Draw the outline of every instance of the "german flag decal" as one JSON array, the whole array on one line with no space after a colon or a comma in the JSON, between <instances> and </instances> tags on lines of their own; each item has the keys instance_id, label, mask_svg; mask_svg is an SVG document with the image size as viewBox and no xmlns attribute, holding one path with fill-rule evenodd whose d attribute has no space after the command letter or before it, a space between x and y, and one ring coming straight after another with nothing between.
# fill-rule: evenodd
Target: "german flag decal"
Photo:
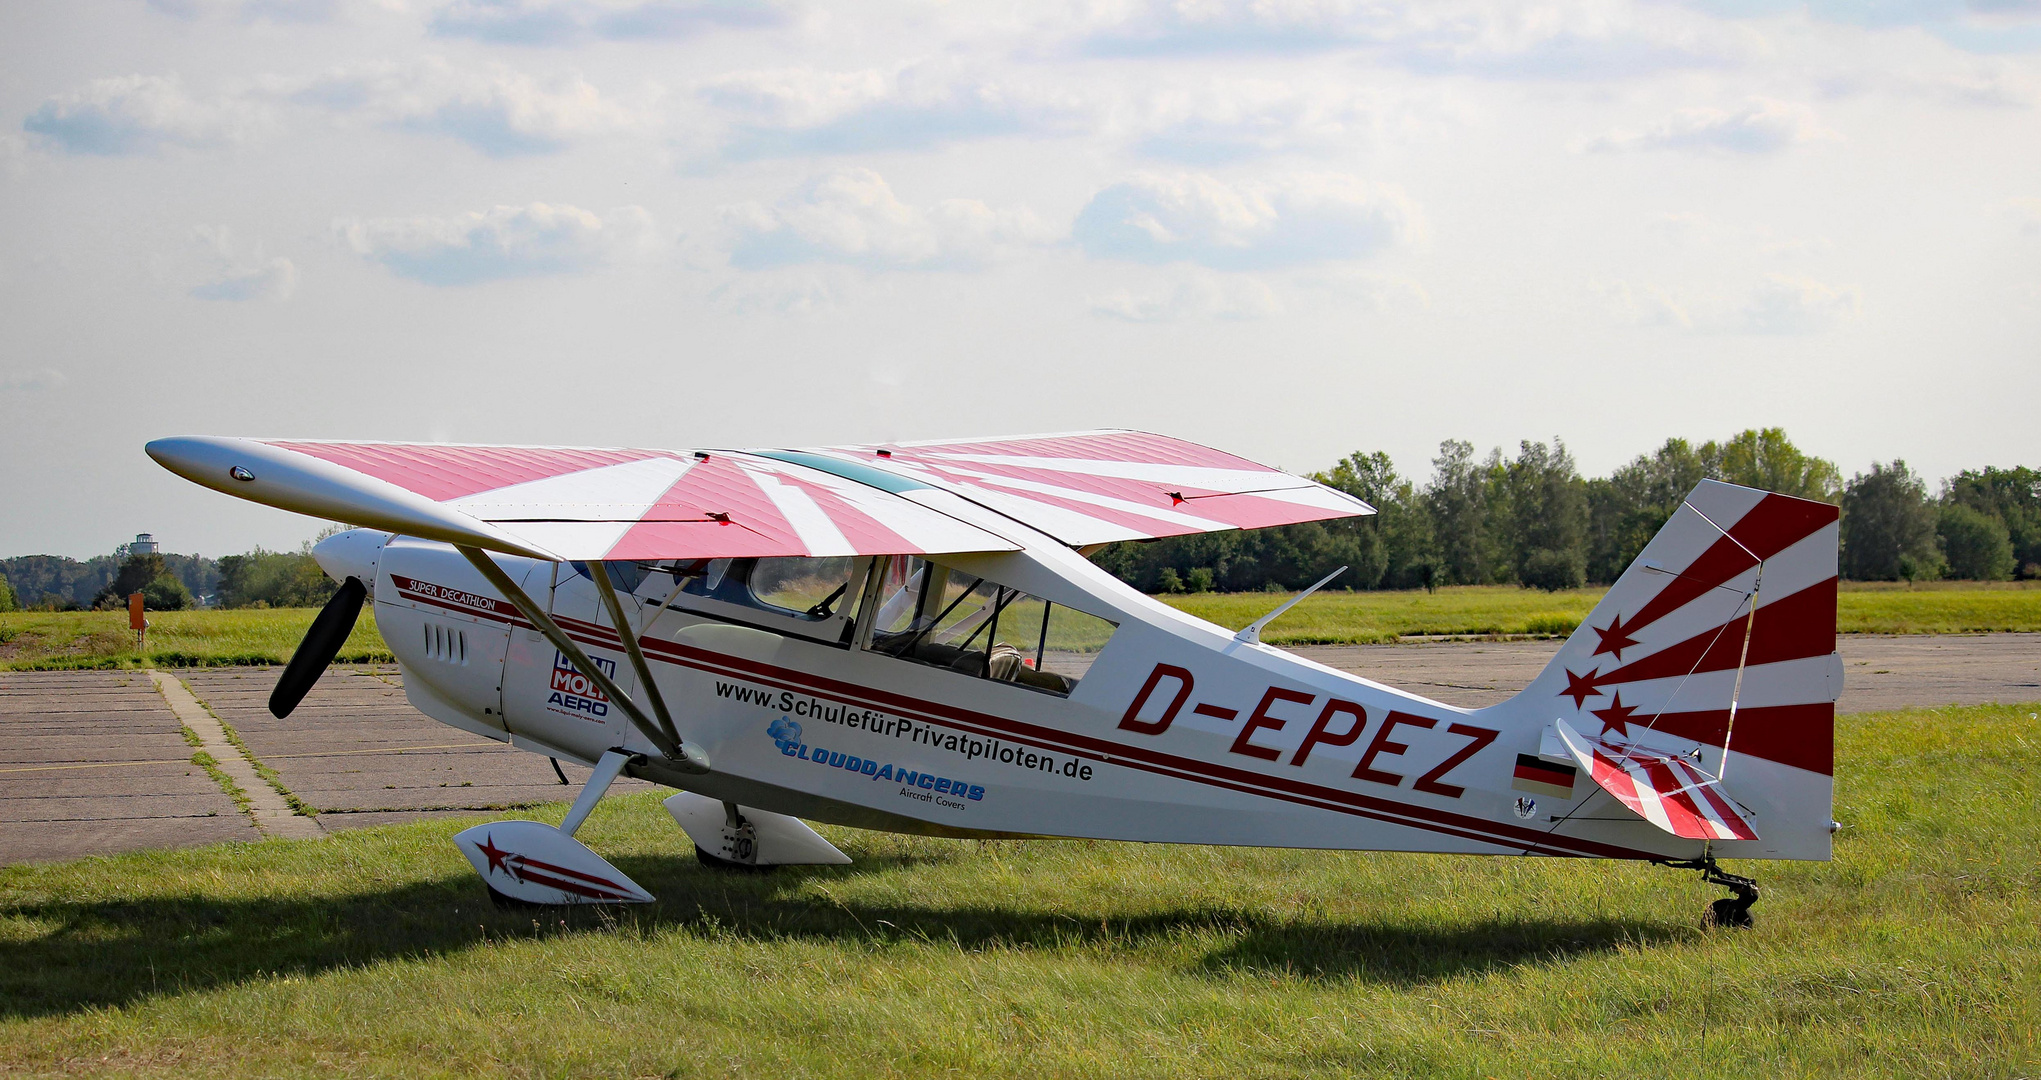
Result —
<instances>
[{"instance_id":1,"label":"german flag decal","mask_svg":"<svg viewBox=\"0 0 2041 1080\"><path fill-rule=\"evenodd\" d=\"M1562 798L1571 798L1577 771L1576 766L1554 763L1529 754L1518 754L1511 789Z\"/></svg>"}]
</instances>

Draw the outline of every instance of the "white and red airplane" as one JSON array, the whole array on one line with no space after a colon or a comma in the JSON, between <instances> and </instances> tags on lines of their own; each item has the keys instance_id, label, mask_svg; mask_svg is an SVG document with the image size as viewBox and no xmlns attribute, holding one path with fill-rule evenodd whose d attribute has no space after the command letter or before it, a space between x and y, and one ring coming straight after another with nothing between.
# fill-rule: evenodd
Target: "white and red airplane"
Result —
<instances>
[{"instance_id":1,"label":"white and red airplane","mask_svg":"<svg viewBox=\"0 0 2041 1080\"><path fill-rule=\"evenodd\" d=\"M1843 673L1835 649L1837 508L1711 481L1700 483L1541 674L1522 692L1487 709L1462 709L1317 664L1258 640L1268 616L1235 634L1132 590L1085 558L1103 543L1368 515L1370 506L1330 488L1189 442L1133 431L878 446L696 451L164 438L146 449L170 471L232 496L361 527L323 540L313 554L340 586L280 679L270 707L287 716L334 656L368 598L415 707L441 723L595 769L561 826L510 820L474 826L455 839L499 899L545 904L650 901L648 893L572 836L618 774L680 789L665 804L709 866L743 868L850 861L799 818L870 829L954 837L1079 837L1130 841L1646 860L1699 871L1737 894L1712 906L1714 922L1748 926L1755 884L1719 868L1719 858L1825 860L1831 856L1832 725Z\"/></svg>"}]
</instances>

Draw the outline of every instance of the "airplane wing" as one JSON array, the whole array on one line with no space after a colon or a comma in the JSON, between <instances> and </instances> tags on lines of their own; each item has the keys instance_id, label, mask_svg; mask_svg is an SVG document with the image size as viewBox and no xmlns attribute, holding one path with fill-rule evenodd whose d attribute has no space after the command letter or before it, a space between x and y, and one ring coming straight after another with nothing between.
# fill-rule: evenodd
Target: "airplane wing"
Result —
<instances>
[{"instance_id":1,"label":"airplane wing","mask_svg":"<svg viewBox=\"0 0 2041 1080\"><path fill-rule=\"evenodd\" d=\"M1372 506L1335 489L1191 442L1138 431L1108 430L1084 433L834 447L772 453L828 469L828 461L858 466L945 489L1080 548L1109 542L1281 525L1373 514Z\"/></svg>"},{"instance_id":2,"label":"airplane wing","mask_svg":"<svg viewBox=\"0 0 2041 1080\"><path fill-rule=\"evenodd\" d=\"M1019 550L1019 545L917 501L941 502L931 484L894 476L878 484L848 468L816 469L789 457L724 451L292 441L183 436L152 441L146 451L165 468L203 486L278 508L414 536L549 560L593 560L958 553Z\"/></svg>"},{"instance_id":3,"label":"airplane wing","mask_svg":"<svg viewBox=\"0 0 2041 1080\"><path fill-rule=\"evenodd\" d=\"M1662 830L1683 838L1707 840L1757 840L1757 832L1720 788L1718 779L1703 771L1683 756L1587 737L1562 720L1554 720L1554 730L1567 751L1594 782L1628 808Z\"/></svg>"}]
</instances>

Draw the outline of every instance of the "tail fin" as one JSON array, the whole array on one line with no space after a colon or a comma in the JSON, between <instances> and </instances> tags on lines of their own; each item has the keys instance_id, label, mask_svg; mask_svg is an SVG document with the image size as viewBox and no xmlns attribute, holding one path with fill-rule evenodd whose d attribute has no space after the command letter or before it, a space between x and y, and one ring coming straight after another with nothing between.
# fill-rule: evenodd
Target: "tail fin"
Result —
<instances>
[{"instance_id":1,"label":"tail fin","mask_svg":"<svg viewBox=\"0 0 2041 1080\"><path fill-rule=\"evenodd\" d=\"M1705 480L1688 497L1529 688L1495 708L1576 738L1573 748L1600 743L1612 767L1587 770L1620 801L1674 835L1694 835L1663 822L1639 761L1691 763L1710 782L1669 785L1707 819L1740 818L1756 839L1724 839L1715 850L1726 857L1827 859L1830 851L1834 703L1843 685L1835 633L1838 545L1836 506ZM1547 737L1552 756L1567 757L1566 738ZM1733 805L1709 804L1719 794Z\"/></svg>"}]
</instances>

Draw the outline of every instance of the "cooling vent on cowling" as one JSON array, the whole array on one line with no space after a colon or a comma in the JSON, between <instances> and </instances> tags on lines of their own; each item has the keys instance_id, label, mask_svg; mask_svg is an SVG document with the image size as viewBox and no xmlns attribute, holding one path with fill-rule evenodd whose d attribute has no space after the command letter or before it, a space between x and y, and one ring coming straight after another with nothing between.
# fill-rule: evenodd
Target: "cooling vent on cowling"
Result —
<instances>
[{"instance_id":1,"label":"cooling vent on cowling","mask_svg":"<svg viewBox=\"0 0 2041 1080\"><path fill-rule=\"evenodd\" d=\"M464 667L468 661L467 643L464 630L426 620L423 625L425 652L428 659Z\"/></svg>"}]
</instances>

